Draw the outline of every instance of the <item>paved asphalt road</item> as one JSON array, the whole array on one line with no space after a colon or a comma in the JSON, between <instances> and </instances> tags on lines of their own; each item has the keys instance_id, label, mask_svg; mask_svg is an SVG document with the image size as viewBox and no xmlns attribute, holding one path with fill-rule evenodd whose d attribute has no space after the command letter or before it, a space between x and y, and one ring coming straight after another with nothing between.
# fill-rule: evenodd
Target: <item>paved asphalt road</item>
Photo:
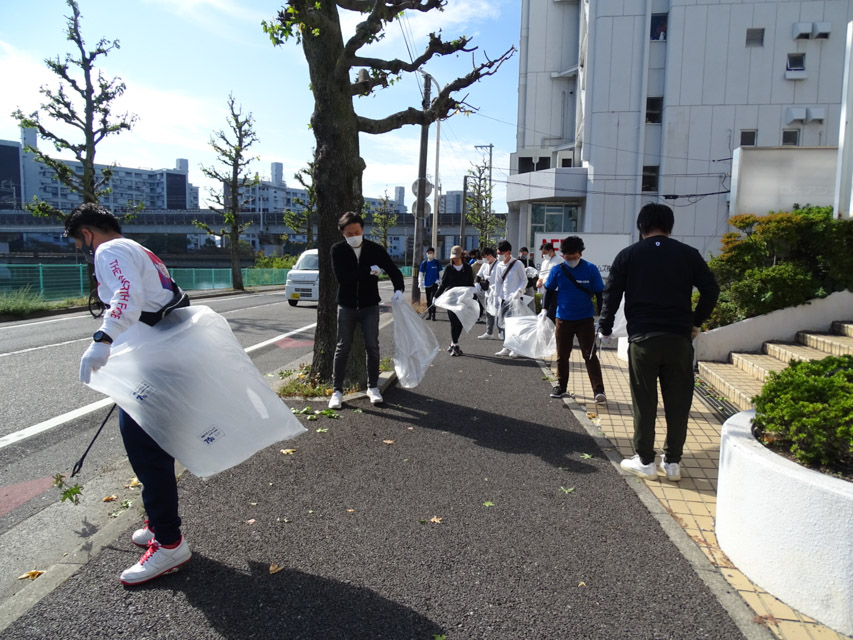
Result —
<instances>
[{"instance_id":1,"label":"paved asphalt road","mask_svg":"<svg viewBox=\"0 0 853 640\"><path fill-rule=\"evenodd\" d=\"M0 639L267 639L483 639L496 640L597 638L678 639L742 637L736 626L562 400L548 399L549 386L534 361L495 359L498 342L475 340L478 326L460 342L467 356L453 359L442 350L423 384L416 389L388 388L385 407L373 408L362 398L346 405L338 418L305 422L309 433L263 451L241 465L205 481L185 473L179 484L185 535L194 552L193 560L178 572L136 588L122 588L117 575L140 556L127 531L5 631ZM443 319L432 326L445 347L450 325ZM382 331L383 355L391 355L391 327ZM281 455L281 447L296 448L294 455ZM271 563L284 569L270 574Z\"/></svg>"}]
</instances>

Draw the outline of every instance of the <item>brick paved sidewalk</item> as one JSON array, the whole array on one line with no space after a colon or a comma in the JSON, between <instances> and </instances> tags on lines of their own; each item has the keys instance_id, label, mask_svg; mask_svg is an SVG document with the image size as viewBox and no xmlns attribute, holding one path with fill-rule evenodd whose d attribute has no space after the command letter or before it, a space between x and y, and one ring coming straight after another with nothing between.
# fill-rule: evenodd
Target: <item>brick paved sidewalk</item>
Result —
<instances>
[{"instance_id":1,"label":"brick paved sidewalk","mask_svg":"<svg viewBox=\"0 0 853 640\"><path fill-rule=\"evenodd\" d=\"M791 608L754 584L734 566L719 547L714 531L721 425L717 415L694 394L684 455L682 459L682 480L677 483L668 482L662 475L657 481L646 482L647 487L754 611L756 616L781 640L851 640ZM632 457L633 418L628 377L628 363L617 358L615 349L602 350L601 362L608 403L595 405L580 350L573 349L568 390L594 424L599 427L621 455ZM661 451L665 431L663 408L659 405L656 448ZM552 360L546 363L556 377L556 363Z\"/></svg>"}]
</instances>

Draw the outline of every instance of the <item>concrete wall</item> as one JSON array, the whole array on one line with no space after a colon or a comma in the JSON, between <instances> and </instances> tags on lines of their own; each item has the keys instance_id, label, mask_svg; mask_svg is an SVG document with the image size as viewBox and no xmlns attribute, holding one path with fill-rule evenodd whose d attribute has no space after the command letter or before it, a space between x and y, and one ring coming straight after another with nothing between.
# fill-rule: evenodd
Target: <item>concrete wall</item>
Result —
<instances>
[{"instance_id":1,"label":"concrete wall","mask_svg":"<svg viewBox=\"0 0 853 640\"><path fill-rule=\"evenodd\" d=\"M829 331L832 322L836 320L850 320L853 316L853 291L834 292L826 298L813 300L801 306L784 309L702 333L694 344L696 361L710 361L727 362L731 352L759 352L764 341L794 341L797 332L802 330Z\"/></svg>"}]
</instances>

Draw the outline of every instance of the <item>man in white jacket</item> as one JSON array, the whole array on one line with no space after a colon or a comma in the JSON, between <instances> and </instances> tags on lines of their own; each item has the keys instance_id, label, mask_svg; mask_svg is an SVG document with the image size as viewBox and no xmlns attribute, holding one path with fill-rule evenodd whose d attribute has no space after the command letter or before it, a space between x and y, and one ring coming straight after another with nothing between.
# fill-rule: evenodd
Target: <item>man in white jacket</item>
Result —
<instances>
[{"instance_id":1,"label":"man in white jacket","mask_svg":"<svg viewBox=\"0 0 853 640\"><path fill-rule=\"evenodd\" d=\"M499 243L497 247L498 259L496 265L492 267L495 272L494 284L496 297L499 302L498 329L503 330L503 317L509 307L510 302L521 298L527 285L527 277L524 266L520 260L513 258L511 244L505 240ZM505 346L494 355L500 356L517 357L516 353Z\"/></svg>"},{"instance_id":2,"label":"man in white jacket","mask_svg":"<svg viewBox=\"0 0 853 640\"><path fill-rule=\"evenodd\" d=\"M65 221L65 235L73 239L77 248L82 250L88 262L93 263L99 298L110 306L81 360L80 380L86 384L90 381L92 372L107 364L112 343L137 322L153 325L173 309L189 304L189 300L171 278L165 266L157 256L141 245L122 236L120 224L110 211L98 204L87 203L77 207ZM137 563L123 572L119 580L127 586L141 584L173 570L190 559L191 552L180 531L181 520L178 514L178 498L173 457L164 451L125 411L119 408L119 426L129 461L138 479L143 484L142 499L148 518L143 526L132 534L132 542L148 549Z\"/></svg>"}]
</instances>

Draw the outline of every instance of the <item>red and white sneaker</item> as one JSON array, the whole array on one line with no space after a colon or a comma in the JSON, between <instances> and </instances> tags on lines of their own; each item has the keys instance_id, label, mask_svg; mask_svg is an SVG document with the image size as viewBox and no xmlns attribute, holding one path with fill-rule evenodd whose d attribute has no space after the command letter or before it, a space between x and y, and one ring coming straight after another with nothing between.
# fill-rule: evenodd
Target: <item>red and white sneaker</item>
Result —
<instances>
[{"instance_id":1,"label":"red and white sneaker","mask_svg":"<svg viewBox=\"0 0 853 640\"><path fill-rule=\"evenodd\" d=\"M155 538L151 541L147 550L136 564L122 572L120 579L121 583L128 586L133 586L147 582L176 569L190 560L191 554L189 547L182 536L179 542L172 548L163 547Z\"/></svg>"},{"instance_id":2,"label":"red and white sneaker","mask_svg":"<svg viewBox=\"0 0 853 640\"><path fill-rule=\"evenodd\" d=\"M155 539L155 535L153 531L149 526L149 521L146 519L143 524L143 527L134 531L131 537L133 543L138 546L145 548L149 545L151 541Z\"/></svg>"}]
</instances>

